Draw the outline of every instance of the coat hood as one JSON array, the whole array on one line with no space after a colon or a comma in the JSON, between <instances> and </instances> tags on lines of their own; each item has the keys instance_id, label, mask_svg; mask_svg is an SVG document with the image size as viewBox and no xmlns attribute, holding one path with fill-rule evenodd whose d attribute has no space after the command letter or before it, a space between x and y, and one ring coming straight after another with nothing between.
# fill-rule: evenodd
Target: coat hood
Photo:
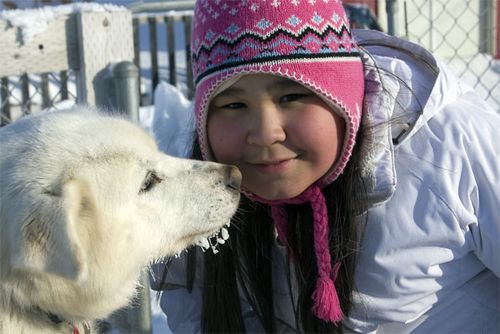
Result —
<instances>
[{"instance_id":1,"label":"coat hood","mask_svg":"<svg viewBox=\"0 0 500 334\"><path fill-rule=\"evenodd\" d=\"M361 130L365 129L365 137L361 148L363 160L361 164L362 172L368 191L368 199L371 205L383 204L391 197L396 187L397 177L394 167L394 154L398 147L409 139L425 124L448 104L456 100L459 96L472 89L464 84L444 65L422 46L381 32L369 30L353 30L354 37L364 53L363 58L366 84L364 105L365 111Z\"/></svg>"}]
</instances>

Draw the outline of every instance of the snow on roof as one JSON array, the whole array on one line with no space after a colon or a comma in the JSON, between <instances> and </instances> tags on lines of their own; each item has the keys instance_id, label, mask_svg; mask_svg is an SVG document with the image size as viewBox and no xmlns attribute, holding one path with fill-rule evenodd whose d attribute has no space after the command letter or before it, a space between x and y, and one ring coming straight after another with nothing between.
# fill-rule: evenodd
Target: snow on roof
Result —
<instances>
[{"instance_id":1,"label":"snow on roof","mask_svg":"<svg viewBox=\"0 0 500 334\"><path fill-rule=\"evenodd\" d=\"M59 17L81 12L108 12L123 11L128 10L124 7L110 4L84 3L75 3L56 6L47 6L39 8L7 10L0 11L0 20L7 21L10 27L20 28L21 32L20 36L18 36L18 41L21 45L30 42L36 35L45 31L49 23L59 18Z\"/></svg>"}]
</instances>

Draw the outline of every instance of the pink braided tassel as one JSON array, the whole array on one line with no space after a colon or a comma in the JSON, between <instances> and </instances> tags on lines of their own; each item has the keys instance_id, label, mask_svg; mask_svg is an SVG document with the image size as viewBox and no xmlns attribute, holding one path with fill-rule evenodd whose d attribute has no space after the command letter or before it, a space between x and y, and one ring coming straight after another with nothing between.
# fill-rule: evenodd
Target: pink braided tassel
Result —
<instances>
[{"instance_id":1,"label":"pink braided tassel","mask_svg":"<svg viewBox=\"0 0 500 334\"><path fill-rule=\"evenodd\" d=\"M337 262L333 271L331 267L331 258L329 250L328 235L329 231L327 211L324 197L319 187L311 187L310 201L313 209L314 221L314 244L318 270L318 277L315 290L312 296L314 303L312 310L317 317L326 321L337 323L341 321L343 317L337 293L334 284L339 266Z\"/></svg>"},{"instance_id":2,"label":"pink braided tassel","mask_svg":"<svg viewBox=\"0 0 500 334\"><path fill-rule=\"evenodd\" d=\"M316 288L312 295L312 298L314 302L312 309L313 314L322 320L335 323L339 323L343 319L343 315L337 293L334 284L336 276L335 274L332 280L330 277L319 276L317 280ZM340 264L336 263L336 267L338 268Z\"/></svg>"},{"instance_id":3,"label":"pink braided tassel","mask_svg":"<svg viewBox=\"0 0 500 334\"><path fill-rule=\"evenodd\" d=\"M283 203L296 204L301 204L306 202L310 202L313 210L314 226L314 248L316 257L318 276L315 289L312 295L313 303L312 311L315 316L325 321L329 322L338 323L343 319L343 315L334 283L340 264L336 263L332 272L328 238L328 221L327 210L324 197L319 187L313 184L300 195L292 199L272 203L271 208L271 212L278 234L280 240L290 251L288 243L286 239L287 233L287 215Z\"/></svg>"}]
</instances>

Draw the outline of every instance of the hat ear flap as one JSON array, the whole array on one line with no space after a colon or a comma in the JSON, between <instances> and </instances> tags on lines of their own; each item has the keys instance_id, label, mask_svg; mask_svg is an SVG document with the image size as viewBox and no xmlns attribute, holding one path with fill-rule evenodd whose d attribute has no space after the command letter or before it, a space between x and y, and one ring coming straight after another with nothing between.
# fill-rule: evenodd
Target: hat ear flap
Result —
<instances>
[{"instance_id":1,"label":"hat ear flap","mask_svg":"<svg viewBox=\"0 0 500 334\"><path fill-rule=\"evenodd\" d=\"M82 238L83 225L90 219L97 218L95 200L86 182L74 179L67 182L63 186L60 200L63 205L57 213L51 212L41 205L38 209L31 213L22 228L22 239L23 246L13 260L13 269L57 275L80 283L86 280L88 273L88 265L86 244ZM46 203L52 210L55 208Z\"/></svg>"}]
</instances>

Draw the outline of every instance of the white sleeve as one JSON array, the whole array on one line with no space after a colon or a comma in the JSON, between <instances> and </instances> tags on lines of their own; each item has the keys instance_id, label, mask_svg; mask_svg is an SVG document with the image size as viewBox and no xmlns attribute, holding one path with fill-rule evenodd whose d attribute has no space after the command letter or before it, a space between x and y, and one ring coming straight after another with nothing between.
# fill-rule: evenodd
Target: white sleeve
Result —
<instances>
[{"instance_id":1,"label":"white sleeve","mask_svg":"<svg viewBox=\"0 0 500 334\"><path fill-rule=\"evenodd\" d=\"M203 299L202 278L204 270L202 256L198 256L197 261L196 277L194 282L192 291L190 293L186 286L186 264L187 258L184 253L181 257L172 259L169 265L168 274L164 277L165 264L155 264L151 266L150 284L152 289L157 291L161 291L160 302L160 306L167 318L168 325L172 333L201 333L201 324ZM247 332L263 332L263 329L257 316L251 306L240 291L240 305L242 310L242 314ZM162 279L165 281L163 285L161 283Z\"/></svg>"},{"instance_id":2,"label":"white sleeve","mask_svg":"<svg viewBox=\"0 0 500 334\"><path fill-rule=\"evenodd\" d=\"M496 276L500 278L500 157L500 113L494 111L483 101L479 99L475 93L469 93L464 96L466 105L474 116L470 121L467 133L466 152L472 172L474 185L469 192L469 199L472 204L477 221L469 225L470 231L474 245L474 250L477 256L484 265L494 272Z\"/></svg>"},{"instance_id":3,"label":"white sleeve","mask_svg":"<svg viewBox=\"0 0 500 334\"><path fill-rule=\"evenodd\" d=\"M190 294L186 288L178 288L176 289L166 290L162 291L160 302L160 305L167 318L168 325L172 333L201 333L201 312L202 290L194 287Z\"/></svg>"}]
</instances>

